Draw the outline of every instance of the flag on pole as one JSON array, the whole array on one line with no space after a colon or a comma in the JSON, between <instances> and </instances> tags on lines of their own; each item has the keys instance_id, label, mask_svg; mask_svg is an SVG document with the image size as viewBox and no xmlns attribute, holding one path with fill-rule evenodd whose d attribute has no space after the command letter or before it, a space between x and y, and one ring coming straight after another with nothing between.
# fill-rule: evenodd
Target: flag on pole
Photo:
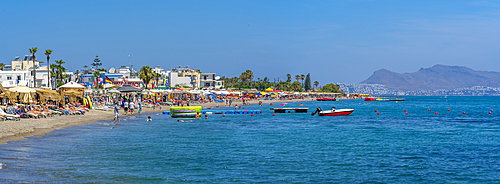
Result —
<instances>
[{"instance_id":1,"label":"flag on pole","mask_svg":"<svg viewBox=\"0 0 500 184\"><path fill-rule=\"evenodd\" d=\"M123 78L122 86L125 85L125 78Z\"/></svg>"},{"instance_id":2,"label":"flag on pole","mask_svg":"<svg viewBox=\"0 0 500 184\"><path fill-rule=\"evenodd\" d=\"M104 80L105 78L104 83L107 84L109 84L107 83L112 84L112 82L106 75L105 77Z\"/></svg>"},{"instance_id":3,"label":"flag on pole","mask_svg":"<svg viewBox=\"0 0 500 184\"><path fill-rule=\"evenodd\" d=\"M163 82L164 86L168 87L168 82L166 78L163 78Z\"/></svg>"}]
</instances>

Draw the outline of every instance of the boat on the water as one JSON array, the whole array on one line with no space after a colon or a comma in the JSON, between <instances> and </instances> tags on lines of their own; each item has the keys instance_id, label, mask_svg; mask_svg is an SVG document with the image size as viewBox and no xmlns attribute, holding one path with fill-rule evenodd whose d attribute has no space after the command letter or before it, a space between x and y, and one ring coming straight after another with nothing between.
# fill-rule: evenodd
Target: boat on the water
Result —
<instances>
[{"instance_id":1,"label":"boat on the water","mask_svg":"<svg viewBox=\"0 0 500 184\"><path fill-rule=\"evenodd\" d=\"M171 107L170 109L170 113L172 118L195 118L197 113L201 113L202 107L200 106L191 106L187 107Z\"/></svg>"},{"instance_id":2,"label":"boat on the water","mask_svg":"<svg viewBox=\"0 0 500 184\"><path fill-rule=\"evenodd\" d=\"M405 101L405 99L389 99L375 98L365 98L364 101Z\"/></svg>"},{"instance_id":3,"label":"boat on the water","mask_svg":"<svg viewBox=\"0 0 500 184\"><path fill-rule=\"evenodd\" d=\"M315 100L320 101L337 101L340 99L336 98L318 98Z\"/></svg>"},{"instance_id":4,"label":"boat on the water","mask_svg":"<svg viewBox=\"0 0 500 184\"><path fill-rule=\"evenodd\" d=\"M329 110L321 111L317 114L320 116L334 116L347 115L351 114L354 110L355 109L337 109L333 110Z\"/></svg>"}]
</instances>

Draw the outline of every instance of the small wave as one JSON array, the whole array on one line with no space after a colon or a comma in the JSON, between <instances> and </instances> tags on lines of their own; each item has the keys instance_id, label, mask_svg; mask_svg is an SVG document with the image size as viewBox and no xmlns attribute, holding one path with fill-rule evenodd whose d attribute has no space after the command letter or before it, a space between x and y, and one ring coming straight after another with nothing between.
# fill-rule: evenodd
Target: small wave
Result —
<instances>
[{"instance_id":1,"label":"small wave","mask_svg":"<svg viewBox=\"0 0 500 184\"><path fill-rule=\"evenodd\" d=\"M5 165L6 164L0 163L0 169L3 169Z\"/></svg>"}]
</instances>

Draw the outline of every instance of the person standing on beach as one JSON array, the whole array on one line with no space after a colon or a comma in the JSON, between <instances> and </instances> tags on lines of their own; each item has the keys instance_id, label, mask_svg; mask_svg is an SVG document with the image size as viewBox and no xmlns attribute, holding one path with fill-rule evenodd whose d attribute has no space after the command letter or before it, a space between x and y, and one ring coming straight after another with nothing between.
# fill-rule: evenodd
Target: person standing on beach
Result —
<instances>
[{"instance_id":1,"label":"person standing on beach","mask_svg":"<svg viewBox=\"0 0 500 184\"><path fill-rule=\"evenodd\" d=\"M132 99L129 104L129 107L132 117L134 112L135 106L135 105Z\"/></svg>"},{"instance_id":2,"label":"person standing on beach","mask_svg":"<svg viewBox=\"0 0 500 184\"><path fill-rule=\"evenodd\" d=\"M232 98L230 98L229 101L229 106L231 106L232 102Z\"/></svg>"},{"instance_id":3,"label":"person standing on beach","mask_svg":"<svg viewBox=\"0 0 500 184\"><path fill-rule=\"evenodd\" d=\"M125 101L123 105L125 113L126 116L128 112L129 105L128 101Z\"/></svg>"},{"instance_id":4,"label":"person standing on beach","mask_svg":"<svg viewBox=\"0 0 500 184\"><path fill-rule=\"evenodd\" d=\"M138 104L139 108L138 113L140 114L142 110L142 104L139 100Z\"/></svg>"},{"instance_id":5,"label":"person standing on beach","mask_svg":"<svg viewBox=\"0 0 500 184\"><path fill-rule=\"evenodd\" d=\"M117 120L119 121L117 122L120 122L119 117L119 110L120 106L117 104L115 104L114 109L115 116L113 120L114 123L116 119Z\"/></svg>"}]
</instances>

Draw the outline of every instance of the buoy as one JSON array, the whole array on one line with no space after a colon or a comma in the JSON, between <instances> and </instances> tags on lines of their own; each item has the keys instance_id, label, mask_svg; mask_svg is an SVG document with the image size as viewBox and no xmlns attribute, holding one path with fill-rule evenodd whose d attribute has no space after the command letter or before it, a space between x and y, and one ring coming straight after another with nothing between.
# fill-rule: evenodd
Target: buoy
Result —
<instances>
[{"instance_id":1,"label":"buoy","mask_svg":"<svg viewBox=\"0 0 500 184\"><path fill-rule=\"evenodd\" d=\"M428 111L431 111L431 109L428 109Z\"/></svg>"},{"instance_id":2,"label":"buoy","mask_svg":"<svg viewBox=\"0 0 500 184\"><path fill-rule=\"evenodd\" d=\"M408 115L408 112L406 112L406 115Z\"/></svg>"},{"instance_id":3,"label":"buoy","mask_svg":"<svg viewBox=\"0 0 500 184\"><path fill-rule=\"evenodd\" d=\"M208 109L211 109L211 107L208 107Z\"/></svg>"},{"instance_id":4,"label":"buoy","mask_svg":"<svg viewBox=\"0 0 500 184\"><path fill-rule=\"evenodd\" d=\"M377 115L379 115L379 112L377 112Z\"/></svg>"},{"instance_id":5,"label":"buoy","mask_svg":"<svg viewBox=\"0 0 500 184\"><path fill-rule=\"evenodd\" d=\"M491 111L488 113L491 114Z\"/></svg>"},{"instance_id":6,"label":"buoy","mask_svg":"<svg viewBox=\"0 0 500 184\"><path fill-rule=\"evenodd\" d=\"M406 112L406 109L404 109L404 112Z\"/></svg>"},{"instance_id":7,"label":"buoy","mask_svg":"<svg viewBox=\"0 0 500 184\"><path fill-rule=\"evenodd\" d=\"M287 112L290 113L290 111Z\"/></svg>"},{"instance_id":8,"label":"buoy","mask_svg":"<svg viewBox=\"0 0 500 184\"><path fill-rule=\"evenodd\" d=\"M493 112L493 109L491 109L491 112Z\"/></svg>"},{"instance_id":9,"label":"buoy","mask_svg":"<svg viewBox=\"0 0 500 184\"><path fill-rule=\"evenodd\" d=\"M462 113L465 114L465 111Z\"/></svg>"},{"instance_id":10,"label":"buoy","mask_svg":"<svg viewBox=\"0 0 500 184\"><path fill-rule=\"evenodd\" d=\"M373 110L376 112L377 112L377 109Z\"/></svg>"},{"instance_id":11,"label":"buoy","mask_svg":"<svg viewBox=\"0 0 500 184\"><path fill-rule=\"evenodd\" d=\"M251 116L254 116L254 114L251 114Z\"/></svg>"},{"instance_id":12,"label":"buoy","mask_svg":"<svg viewBox=\"0 0 500 184\"><path fill-rule=\"evenodd\" d=\"M438 112L435 112L435 114L438 114Z\"/></svg>"},{"instance_id":13,"label":"buoy","mask_svg":"<svg viewBox=\"0 0 500 184\"><path fill-rule=\"evenodd\" d=\"M275 116L275 113L273 113L273 116Z\"/></svg>"},{"instance_id":14,"label":"buoy","mask_svg":"<svg viewBox=\"0 0 500 184\"><path fill-rule=\"evenodd\" d=\"M223 117L225 117L225 114L223 114Z\"/></svg>"},{"instance_id":15,"label":"buoy","mask_svg":"<svg viewBox=\"0 0 500 184\"><path fill-rule=\"evenodd\" d=\"M260 111L260 113L263 113L263 111Z\"/></svg>"},{"instance_id":16,"label":"buoy","mask_svg":"<svg viewBox=\"0 0 500 184\"><path fill-rule=\"evenodd\" d=\"M447 110L450 111L450 109Z\"/></svg>"},{"instance_id":17,"label":"buoy","mask_svg":"<svg viewBox=\"0 0 500 184\"><path fill-rule=\"evenodd\" d=\"M219 107L219 105L215 106L218 107Z\"/></svg>"}]
</instances>

